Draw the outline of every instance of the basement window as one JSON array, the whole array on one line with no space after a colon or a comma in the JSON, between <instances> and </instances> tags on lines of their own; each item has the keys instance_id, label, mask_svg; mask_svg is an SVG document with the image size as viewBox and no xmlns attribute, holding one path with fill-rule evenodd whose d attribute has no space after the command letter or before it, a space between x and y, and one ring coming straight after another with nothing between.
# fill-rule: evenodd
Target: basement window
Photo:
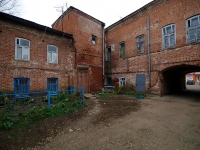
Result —
<instances>
[{"instance_id":1,"label":"basement window","mask_svg":"<svg viewBox=\"0 0 200 150\"><path fill-rule=\"evenodd\" d=\"M15 59L20 60L24 60L29 61L30 59L30 41L26 39L20 38L15 38Z\"/></svg>"},{"instance_id":2,"label":"basement window","mask_svg":"<svg viewBox=\"0 0 200 150\"><path fill-rule=\"evenodd\" d=\"M120 77L119 80L119 86L123 86L122 87L126 85L126 81L125 77Z\"/></svg>"},{"instance_id":3,"label":"basement window","mask_svg":"<svg viewBox=\"0 0 200 150\"><path fill-rule=\"evenodd\" d=\"M96 36L92 35L92 44L94 44L95 46L96 42Z\"/></svg>"},{"instance_id":4,"label":"basement window","mask_svg":"<svg viewBox=\"0 0 200 150\"><path fill-rule=\"evenodd\" d=\"M162 45L163 49L165 49L175 47L176 43L175 32L176 34L175 24L171 24L171 25L166 26L162 28Z\"/></svg>"},{"instance_id":5,"label":"basement window","mask_svg":"<svg viewBox=\"0 0 200 150\"><path fill-rule=\"evenodd\" d=\"M49 93L52 95L57 95L58 93L58 78L48 78L47 81L47 90L51 92Z\"/></svg>"},{"instance_id":6,"label":"basement window","mask_svg":"<svg viewBox=\"0 0 200 150\"><path fill-rule=\"evenodd\" d=\"M187 19L186 23L187 31L187 41L188 45L190 43L196 42L200 42L200 15L199 15L192 17L188 19Z\"/></svg>"},{"instance_id":7,"label":"basement window","mask_svg":"<svg viewBox=\"0 0 200 150\"><path fill-rule=\"evenodd\" d=\"M144 35L139 35L141 36L136 37L136 50L137 56L139 54L143 54L144 52Z\"/></svg>"},{"instance_id":8,"label":"basement window","mask_svg":"<svg viewBox=\"0 0 200 150\"><path fill-rule=\"evenodd\" d=\"M125 57L125 42L123 42L119 43L120 56L118 57L123 58Z\"/></svg>"},{"instance_id":9,"label":"basement window","mask_svg":"<svg viewBox=\"0 0 200 150\"><path fill-rule=\"evenodd\" d=\"M47 59L48 63L58 63L58 47L53 45L47 45Z\"/></svg>"},{"instance_id":10,"label":"basement window","mask_svg":"<svg viewBox=\"0 0 200 150\"><path fill-rule=\"evenodd\" d=\"M107 47L106 50L106 61L111 61L111 47Z\"/></svg>"}]
</instances>

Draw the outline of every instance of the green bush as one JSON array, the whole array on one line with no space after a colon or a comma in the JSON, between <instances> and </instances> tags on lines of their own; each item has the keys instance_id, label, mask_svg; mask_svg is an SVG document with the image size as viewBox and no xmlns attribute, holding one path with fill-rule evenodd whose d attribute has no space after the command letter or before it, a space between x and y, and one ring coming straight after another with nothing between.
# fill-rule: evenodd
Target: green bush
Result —
<instances>
[{"instance_id":1,"label":"green bush","mask_svg":"<svg viewBox=\"0 0 200 150\"><path fill-rule=\"evenodd\" d=\"M125 94L129 95L134 93L135 91L134 92L134 88L133 84L131 84L127 86L121 86L117 88L116 88L114 92L117 94Z\"/></svg>"}]
</instances>

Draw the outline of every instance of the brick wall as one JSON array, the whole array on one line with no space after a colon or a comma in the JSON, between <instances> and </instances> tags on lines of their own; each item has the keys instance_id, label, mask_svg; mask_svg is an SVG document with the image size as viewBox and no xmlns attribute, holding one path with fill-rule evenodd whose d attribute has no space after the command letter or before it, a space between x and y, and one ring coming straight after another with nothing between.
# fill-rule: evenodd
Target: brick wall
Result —
<instances>
[{"instance_id":1,"label":"brick wall","mask_svg":"<svg viewBox=\"0 0 200 150\"><path fill-rule=\"evenodd\" d=\"M130 18L130 15L124 19L112 25L106 29L106 46L111 46L112 52L112 76L114 84L118 86L119 77L126 77L127 81L135 85L135 75L137 74L144 73L146 76L146 89L152 88L150 89L157 92L160 90L158 80L159 82L158 74L165 69L170 67L184 64L187 65L200 66L200 43L186 44L186 19L195 15L200 14L200 0L156 0L153 1L136 12ZM176 45L174 48L166 49L162 49L162 28L170 24L175 24L176 28ZM150 40L151 62L151 87L149 87L148 72L148 59L147 55L148 49L148 45L147 38L148 40L147 29L147 17L151 18L150 19ZM140 56L136 55L136 36L144 35L145 50L143 54L139 55ZM129 65L129 70L127 70L126 65L126 59L122 58L119 58L119 42L126 41L126 57L128 57ZM190 70L185 70L186 72Z\"/></svg>"},{"instance_id":2,"label":"brick wall","mask_svg":"<svg viewBox=\"0 0 200 150\"><path fill-rule=\"evenodd\" d=\"M64 37L54 34L54 35L28 27L3 20L0 19L0 63L0 91L13 92L14 88L14 78L25 77L30 79L30 90L33 91L47 90L47 78L58 78L59 89L63 88L62 87L62 83L66 83L73 84L75 74L74 65L74 50L72 44L72 39ZM30 61L16 60L15 57L15 37L25 38L24 39L30 40ZM47 62L47 46L49 43L58 47L58 64L51 64Z\"/></svg>"},{"instance_id":3,"label":"brick wall","mask_svg":"<svg viewBox=\"0 0 200 150\"><path fill-rule=\"evenodd\" d=\"M53 28L58 30L62 30L62 25L63 27L63 31L72 34L75 40L76 54L76 64L80 66L89 66L89 73L90 79L89 86L90 92L94 92L101 91L101 90L103 86L102 65L102 31L103 31L102 22L99 21L79 10L75 8L70 7L63 15L62 17L58 18L52 26ZM92 35L96 36L96 45L92 44Z\"/></svg>"}]
</instances>

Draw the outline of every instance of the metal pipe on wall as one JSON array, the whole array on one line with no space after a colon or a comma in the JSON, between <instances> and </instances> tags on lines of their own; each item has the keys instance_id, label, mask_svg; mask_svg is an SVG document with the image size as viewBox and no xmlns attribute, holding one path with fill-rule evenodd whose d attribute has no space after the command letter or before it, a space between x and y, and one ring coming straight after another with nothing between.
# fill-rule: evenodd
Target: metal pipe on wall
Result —
<instances>
[{"instance_id":1,"label":"metal pipe on wall","mask_svg":"<svg viewBox=\"0 0 200 150\"><path fill-rule=\"evenodd\" d=\"M150 18L151 17L147 16L147 28L148 42L148 70L149 84L149 88L151 88L151 63L150 58L151 60L150 53Z\"/></svg>"},{"instance_id":2,"label":"metal pipe on wall","mask_svg":"<svg viewBox=\"0 0 200 150\"><path fill-rule=\"evenodd\" d=\"M103 67L102 65L103 69L102 67L103 71L102 69L103 73L103 80L104 78L105 73L104 62L104 53L105 48L104 45L105 47L104 43L105 39L104 35L105 37L104 33L105 35L104 30L104 25L102 25L102 48L103 52L102 56L103 54L102 59L102 63Z\"/></svg>"}]
</instances>

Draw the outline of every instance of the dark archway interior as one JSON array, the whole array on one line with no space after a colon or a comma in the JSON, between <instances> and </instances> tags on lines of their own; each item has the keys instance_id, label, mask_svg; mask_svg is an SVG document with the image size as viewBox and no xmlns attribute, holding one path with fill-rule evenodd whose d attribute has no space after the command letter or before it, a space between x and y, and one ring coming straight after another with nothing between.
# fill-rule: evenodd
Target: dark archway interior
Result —
<instances>
[{"instance_id":1,"label":"dark archway interior","mask_svg":"<svg viewBox=\"0 0 200 150\"><path fill-rule=\"evenodd\" d=\"M185 75L192 72L200 72L200 66L190 65L177 65L179 66L175 66L164 69L161 73L161 79L162 77L161 86L162 94L172 94L182 92L186 89L186 82Z\"/></svg>"}]
</instances>

